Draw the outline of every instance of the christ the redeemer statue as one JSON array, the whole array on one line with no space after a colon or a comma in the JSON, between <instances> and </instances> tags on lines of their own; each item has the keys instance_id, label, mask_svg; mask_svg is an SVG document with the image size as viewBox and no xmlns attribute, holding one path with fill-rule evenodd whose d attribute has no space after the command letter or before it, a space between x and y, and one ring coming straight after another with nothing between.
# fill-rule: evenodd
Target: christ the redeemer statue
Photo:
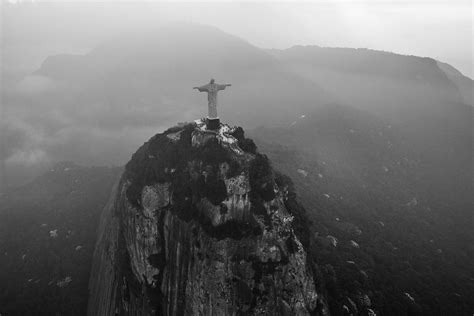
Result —
<instances>
[{"instance_id":1,"label":"christ the redeemer statue","mask_svg":"<svg viewBox=\"0 0 474 316\"><path fill-rule=\"evenodd\" d=\"M198 92L207 92L208 94L208 119L211 120L218 120L217 109L217 95L218 91L223 90L228 86L231 86L231 84L216 84L214 79L211 79L209 83L205 85L199 87L195 87L192 89L196 89L200 91Z\"/></svg>"}]
</instances>

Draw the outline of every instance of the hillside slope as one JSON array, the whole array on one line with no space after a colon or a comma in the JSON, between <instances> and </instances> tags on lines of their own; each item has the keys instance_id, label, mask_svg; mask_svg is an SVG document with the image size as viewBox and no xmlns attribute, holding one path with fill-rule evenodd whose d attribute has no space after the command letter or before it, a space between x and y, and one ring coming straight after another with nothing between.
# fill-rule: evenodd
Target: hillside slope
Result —
<instances>
[{"instance_id":1,"label":"hillside slope","mask_svg":"<svg viewBox=\"0 0 474 316\"><path fill-rule=\"evenodd\" d=\"M0 198L0 285L0 313L7 315L85 315L87 306L87 288L100 213L111 190L112 185L120 172L120 168L83 167L70 163L61 163L56 165L46 173L29 184L6 192Z\"/></svg>"},{"instance_id":2,"label":"hillside slope","mask_svg":"<svg viewBox=\"0 0 474 316\"><path fill-rule=\"evenodd\" d=\"M411 143L397 127L366 112L343 106L332 105L318 111L307 113L287 128L265 128L253 130L250 134L268 155L276 168L292 178L301 201L313 223L312 231L317 241L313 249L317 254L325 277L331 313L345 316L345 306L356 315L366 303L360 298L366 294L376 315L424 315L445 314L468 315L474 304L471 262L474 256L472 225L472 170L468 161L454 163L454 157L446 156L442 166Z\"/></svg>"}]
</instances>

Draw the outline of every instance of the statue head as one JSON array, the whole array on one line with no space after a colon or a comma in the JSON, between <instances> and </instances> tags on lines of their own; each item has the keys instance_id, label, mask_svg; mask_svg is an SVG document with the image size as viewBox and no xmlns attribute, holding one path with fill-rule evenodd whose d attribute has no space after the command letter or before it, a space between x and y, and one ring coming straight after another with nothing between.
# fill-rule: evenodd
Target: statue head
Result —
<instances>
[{"instance_id":1,"label":"statue head","mask_svg":"<svg viewBox=\"0 0 474 316\"><path fill-rule=\"evenodd\" d=\"M214 84L215 80L212 78L211 77L210 84Z\"/></svg>"}]
</instances>

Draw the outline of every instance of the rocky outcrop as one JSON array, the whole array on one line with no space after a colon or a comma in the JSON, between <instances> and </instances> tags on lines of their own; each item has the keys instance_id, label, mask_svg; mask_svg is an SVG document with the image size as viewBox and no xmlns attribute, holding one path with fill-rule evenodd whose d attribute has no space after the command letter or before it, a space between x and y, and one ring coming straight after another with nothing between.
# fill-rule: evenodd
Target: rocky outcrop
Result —
<instances>
[{"instance_id":1,"label":"rocky outcrop","mask_svg":"<svg viewBox=\"0 0 474 316\"><path fill-rule=\"evenodd\" d=\"M89 315L320 315L328 313L322 296L317 291L314 266L305 251L306 235L304 229L295 230L295 221L300 229L303 222L301 210L294 211L296 202L283 181L279 181L265 156L256 152L254 142L245 138L241 129L222 125L218 131L207 131L201 120L194 123L176 127L155 136L134 154L103 213L90 283Z\"/></svg>"}]
</instances>

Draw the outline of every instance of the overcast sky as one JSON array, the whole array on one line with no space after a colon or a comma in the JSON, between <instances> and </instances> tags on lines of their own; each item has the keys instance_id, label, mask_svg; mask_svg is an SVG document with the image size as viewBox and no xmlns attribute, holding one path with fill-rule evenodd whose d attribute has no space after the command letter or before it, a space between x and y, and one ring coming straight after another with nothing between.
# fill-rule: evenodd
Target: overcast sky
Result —
<instances>
[{"instance_id":1,"label":"overcast sky","mask_svg":"<svg viewBox=\"0 0 474 316\"><path fill-rule=\"evenodd\" d=\"M398 53L432 57L451 64L472 78L473 27L472 29L473 9L471 0L452 0L438 1L420 0L416 1L394 0L377 0L353 1L333 0L331 1L222 1L217 2L189 1L184 2L140 1L132 1L139 6L130 6L130 2L120 1L113 12L108 5L96 6L95 20L90 22L102 27L108 24L131 24L144 25L151 22L182 21L196 22L214 25L225 31L241 37L260 47L267 48L286 48L295 45L315 45L337 47L369 48L390 51ZM100 1L101 4L114 3L114 1Z\"/></svg>"}]
</instances>

